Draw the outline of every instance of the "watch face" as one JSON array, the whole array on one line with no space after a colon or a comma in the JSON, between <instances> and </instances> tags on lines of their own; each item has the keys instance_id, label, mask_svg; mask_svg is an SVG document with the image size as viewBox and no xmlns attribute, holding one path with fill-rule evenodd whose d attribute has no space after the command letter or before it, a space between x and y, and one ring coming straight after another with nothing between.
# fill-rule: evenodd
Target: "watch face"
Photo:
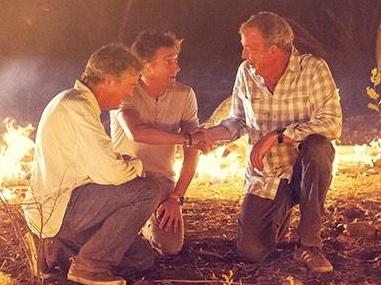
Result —
<instances>
[{"instance_id":1,"label":"watch face","mask_svg":"<svg viewBox=\"0 0 381 285\"><path fill-rule=\"evenodd\" d=\"M183 206L185 203L185 197L182 196L178 198L178 201L179 205Z\"/></svg>"}]
</instances>

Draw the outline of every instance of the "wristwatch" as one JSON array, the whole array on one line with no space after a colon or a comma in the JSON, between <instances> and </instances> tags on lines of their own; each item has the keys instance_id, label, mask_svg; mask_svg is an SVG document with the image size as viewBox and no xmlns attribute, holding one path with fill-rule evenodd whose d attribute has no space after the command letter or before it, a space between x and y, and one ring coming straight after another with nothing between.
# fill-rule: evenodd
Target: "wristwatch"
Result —
<instances>
[{"instance_id":1,"label":"wristwatch","mask_svg":"<svg viewBox=\"0 0 381 285\"><path fill-rule=\"evenodd\" d=\"M184 146L189 147L192 145L192 135L189 133L185 133L183 134L185 139Z\"/></svg>"},{"instance_id":2,"label":"wristwatch","mask_svg":"<svg viewBox=\"0 0 381 285\"><path fill-rule=\"evenodd\" d=\"M283 134L286 129L285 127L280 127L275 130L275 131L277 135L277 140L278 144L283 144L284 142L284 136Z\"/></svg>"},{"instance_id":3,"label":"wristwatch","mask_svg":"<svg viewBox=\"0 0 381 285\"><path fill-rule=\"evenodd\" d=\"M180 206L184 206L185 204L185 197L184 196L180 196L177 200L177 202Z\"/></svg>"},{"instance_id":4,"label":"wristwatch","mask_svg":"<svg viewBox=\"0 0 381 285\"><path fill-rule=\"evenodd\" d=\"M175 201L179 204L177 205L184 206L185 204L185 200L187 199L183 196L173 195L171 193L170 198L175 200L177 200Z\"/></svg>"}]
</instances>

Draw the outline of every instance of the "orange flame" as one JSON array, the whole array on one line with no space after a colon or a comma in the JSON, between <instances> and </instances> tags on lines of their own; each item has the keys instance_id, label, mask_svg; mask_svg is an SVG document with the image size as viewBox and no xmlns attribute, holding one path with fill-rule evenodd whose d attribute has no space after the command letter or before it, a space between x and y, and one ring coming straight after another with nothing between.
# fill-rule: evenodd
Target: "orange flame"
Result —
<instances>
[{"instance_id":1,"label":"orange flame","mask_svg":"<svg viewBox=\"0 0 381 285\"><path fill-rule=\"evenodd\" d=\"M26 127L16 126L15 121L7 117L4 121L6 132L2 135L2 139L0 142L0 188L2 197L8 200L14 198L14 193L9 188L16 186L25 185L27 182L27 171L32 160L34 147L34 141L30 138L34 129L30 123Z\"/></svg>"},{"instance_id":2,"label":"orange flame","mask_svg":"<svg viewBox=\"0 0 381 285\"><path fill-rule=\"evenodd\" d=\"M9 118L4 121L6 131L0 140L0 197L10 200L14 198L15 194L15 189L28 185L28 174L33 156L34 147L34 143L31 137L34 130L33 126L29 124L24 127L16 126L15 121ZM244 177L247 143L242 139L231 145L219 147L212 152L200 156L194 181L196 183L210 182L213 183L223 182L232 177ZM338 168L353 167L357 165L364 165L372 167L381 161L381 139L376 139L369 144L357 145L336 146L335 174ZM175 160L175 171L178 177L181 169L182 161L180 157Z\"/></svg>"}]
</instances>

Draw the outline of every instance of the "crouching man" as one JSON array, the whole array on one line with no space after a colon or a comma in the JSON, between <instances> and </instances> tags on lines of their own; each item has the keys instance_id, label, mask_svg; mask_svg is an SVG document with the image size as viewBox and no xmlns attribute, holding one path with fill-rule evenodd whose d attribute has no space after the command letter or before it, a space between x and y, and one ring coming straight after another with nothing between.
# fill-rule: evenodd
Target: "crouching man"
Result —
<instances>
[{"instance_id":1,"label":"crouching man","mask_svg":"<svg viewBox=\"0 0 381 285\"><path fill-rule=\"evenodd\" d=\"M111 127L111 135L114 147L119 152L134 156L142 160L146 168L147 176L154 177L160 185L162 190L162 196L160 205L144 227L142 233L150 242L153 248L163 255L170 255L177 254L182 248L184 241L184 224L182 210L184 197L195 172L199 153L198 149L192 146L197 145L200 136L193 136L189 133L200 125L197 115L197 105L195 93L191 87L176 81L180 68L178 63L182 41L177 38L173 33L145 32L139 34L131 46L131 51L143 62L143 67L138 85L132 96L122 101L121 108L110 113ZM174 168L176 144L183 147L184 158L179 177L176 180Z\"/></svg>"},{"instance_id":2,"label":"crouching man","mask_svg":"<svg viewBox=\"0 0 381 285\"><path fill-rule=\"evenodd\" d=\"M238 70L232 96L232 116L224 120L220 124L205 131L209 141L203 148L218 141L233 140L246 133L249 135L250 157L245 177L245 188L246 194L242 204L238 223L239 231L237 246L239 254L245 259L254 262L262 261L273 252L288 231L291 210L297 203L300 207L300 220L298 231L300 242L294 253L294 260L315 272L331 272L333 267L322 251L323 242L320 233L325 199L332 177L332 164L334 157L334 150L331 141L340 137L342 125L342 114L336 86L326 62L322 59L311 55L299 53L293 44L294 35L290 26L284 18L269 12L260 12L243 23L240 28L243 61Z\"/></svg>"},{"instance_id":3,"label":"crouching man","mask_svg":"<svg viewBox=\"0 0 381 285\"><path fill-rule=\"evenodd\" d=\"M146 268L153 263L153 251L138 234L159 203L160 193L152 179L142 178L142 162L136 159L125 161L114 152L111 141L105 132L100 119L101 110L116 109L124 98L131 95L136 85L141 67L140 63L122 44L107 44L92 54L80 79L76 81L74 87L55 96L46 107L43 113L37 130L35 152L31 180L31 186L26 195L24 210L28 225L35 234L42 238L53 238L44 253L42 262L46 265L45 271L58 266L68 271L67 279L83 284L126 284L125 280L117 275L125 268Z\"/></svg>"}]
</instances>

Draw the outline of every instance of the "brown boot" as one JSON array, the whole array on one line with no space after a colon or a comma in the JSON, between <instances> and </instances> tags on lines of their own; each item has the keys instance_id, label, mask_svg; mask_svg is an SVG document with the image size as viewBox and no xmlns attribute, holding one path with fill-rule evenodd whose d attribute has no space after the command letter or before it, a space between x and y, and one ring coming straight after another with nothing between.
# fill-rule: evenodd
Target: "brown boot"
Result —
<instances>
[{"instance_id":1,"label":"brown boot","mask_svg":"<svg viewBox=\"0 0 381 285\"><path fill-rule=\"evenodd\" d=\"M126 285L127 283L122 277L116 276L111 272L105 269L100 269L94 268L83 263L78 262L75 258L72 258L71 263L67 277L68 280L76 282L81 284L102 285Z\"/></svg>"},{"instance_id":2,"label":"brown boot","mask_svg":"<svg viewBox=\"0 0 381 285\"><path fill-rule=\"evenodd\" d=\"M312 247L302 246L300 247L295 249L293 257L296 262L307 267L307 268L313 272L322 273L332 272L333 268L331 264L324 255L321 249L317 247Z\"/></svg>"}]
</instances>

